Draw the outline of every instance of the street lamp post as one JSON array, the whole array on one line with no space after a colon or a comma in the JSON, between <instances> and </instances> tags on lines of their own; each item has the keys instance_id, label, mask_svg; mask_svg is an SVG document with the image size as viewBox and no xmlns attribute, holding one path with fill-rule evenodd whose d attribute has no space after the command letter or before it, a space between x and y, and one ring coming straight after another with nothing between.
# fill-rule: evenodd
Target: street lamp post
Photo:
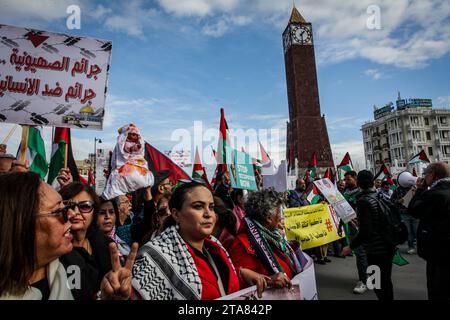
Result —
<instances>
[{"instance_id":1,"label":"street lamp post","mask_svg":"<svg viewBox=\"0 0 450 320\"><path fill-rule=\"evenodd\" d=\"M96 176L96 144L98 140L98 143L102 143L102 140L95 137L94 140L94 162L93 160L94 164L94 169L93 174L95 178Z\"/></svg>"}]
</instances>

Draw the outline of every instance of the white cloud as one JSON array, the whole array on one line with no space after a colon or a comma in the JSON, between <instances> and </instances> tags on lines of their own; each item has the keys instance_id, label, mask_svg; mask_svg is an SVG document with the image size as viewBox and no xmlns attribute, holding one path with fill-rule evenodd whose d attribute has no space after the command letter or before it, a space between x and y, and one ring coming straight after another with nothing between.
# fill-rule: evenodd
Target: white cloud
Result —
<instances>
[{"instance_id":1,"label":"white cloud","mask_svg":"<svg viewBox=\"0 0 450 320\"><path fill-rule=\"evenodd\" d=\"M367 8L375 3L371 0L349 0L343 1L321 0L303 2L297 6L305 19L313 23L319 63L324 64L336 63L355 58L364 58L382 65L392 65L397 67L413 69L426 67L431 60L440 58L450 52L450 26L448 22L450 15L450 2L446 0L418 0L414 1L404 0L380 0L376 2L381 11L381 29L370 30L366 25L372 14L367 13ZM252 1L198 0L179 1L175 0L159 0L159 4L168 12L180 16L197 16L205 19L202 30L205 35L219 37L233 30L241 25L238 20L233 21L233 17L238 13L244 25L252 22L271 24L281 30L286 26L292 6L291 0L278 1L256 0Z\"/></svg>"},{"instance_id":2,"label":"white cloud","mask_svg":"<svg viewBox=\"0 0 450 320\"><path fill-rule=\"evenodd\" d=\"M356 117L330 117L329 120L327 118L327 126L328 130L336 132L347 132L350 130L360 129L361 125L361 123L367 120L362 118Z\"/></svg>"},{"instance_id":3,"label":"white cloud","mask_svg":"<svg viewBox=\"0 0 450 320\"><path fill-rule=\"evenodd\" d=\"M350 156L355 167L357 166L359 169L364 169L365 165L364 149L363 142L358 140L351 140L331 145L335 165L339 164L347 152L349 152Z\"/></svg>"},{"instance_id":4,"label":"white cloud","mask_svg":"<svg viewBox=\"0 0 450 320\"><path fill-rule=\"evenodd\" d=\"M177 0L158 0L160 6L164 8L167 12L175 14L179 16L197 16L201 17L212 14L219 11L222 12L229 12L237 7L239 0L185 0L181 1Z\"/></svg>"},{"instance_id":5,"label":"white cloud","mask_svg":"<svg viewBox=\"0 0 450 320\"><path fill-rule=\"evenodd\" d=\"M244 26L249 24L253 21L250 17L244 16L226 16L221 18L217 21L210 24L205 25L202 29L202 33L209 36L216 37L220 37L222 36L236 26Z\"/></svg>"},{"instance_id":6,"label":"white cloud","mask_svg":"<svg viewBox=\"0 0 450 320\"><path fill-rule=\"evenodd\" d=\"M100 4L95 9L88 13L95 19L99 19L102 18L106 15L110 14L114 11L110 8L107 8Z\"/></svg>"},{"instance_id":7,"label":"white cloud","mask_svg":"<svg viewBox=\"0 0 450 320\"><path fill-rule=\"evenodd\" d=\"M370 77L375 80L379 80L384 78L384 75L377 69L368 69L363 72L363 74L369 77Z\"/></svg>"},{"instance_id":8,"label":"white cloud","mask_svg":"<svg viewBox=\"0 0 450 320\"><path fill-rule=\"evenodd\" d=\"M106 18L105 25L109 30L123 32L131 36L143 37L144 33L144 28L145 24L150 22L156 15L156 11L153 9L145 9L143 0L133 0L131 1L123 4L125 4L120 13L117 13Z\"/></svg>"},{"instance_id":9,"label":"white cloud","mask_svg":"<svg viewBox=\"0 0 450 320\"><path fill-rule=\"evenodd\" d=\"M0 19L4 20L7 19L14 18L16 21L32 19L50 21L69 16L66 12L67 7L71 5L81 5L85 2L81 0L41 0L37 1L21 0L1 0L0 3L1 7L0 14Z\"/></svg>"},{"instance_id":10,"label":"white cloud","mask_svg":"<svg viewBox=\"0 0 450 320\"><path fill-rule=\"evenodd\" d=\"M449 96L445 96L439 97L436 99L438 104L445 107L445 105L449 106L450 104L450 94Z\"/></svg>"}]
</instances>

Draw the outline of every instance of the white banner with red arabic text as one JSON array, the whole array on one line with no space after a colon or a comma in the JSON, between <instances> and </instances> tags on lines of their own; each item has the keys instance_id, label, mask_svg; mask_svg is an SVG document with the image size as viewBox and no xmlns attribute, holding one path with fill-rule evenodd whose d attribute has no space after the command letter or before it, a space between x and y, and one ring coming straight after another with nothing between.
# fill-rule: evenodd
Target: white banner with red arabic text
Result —
<instances>
[{"instance_id":1,"label":"white banner with red arabic text","mask_svg":"<svg viewBox=\"0 0 450 320\"><path fill-rule=\"evenodd\" d=\"M0 24L0 122L22 124L97 129L102 130L108 74L111 56L112 43L108 41L10 26Z\"/></svg>"}]
</instances>

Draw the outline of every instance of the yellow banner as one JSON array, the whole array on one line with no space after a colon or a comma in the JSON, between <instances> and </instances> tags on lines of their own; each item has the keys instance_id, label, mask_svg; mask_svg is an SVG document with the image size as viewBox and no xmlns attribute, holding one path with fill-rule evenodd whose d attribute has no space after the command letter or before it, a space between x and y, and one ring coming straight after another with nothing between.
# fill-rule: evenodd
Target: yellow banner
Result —
<instances>
[{"instance_id":1,"label":"yellow banner","mask_svg":"<svg viewBox=\"0 0 450 320\"><path fill-rule=\"evenodd\" d=\"M295 240L299 241L303 250L321 246L336 241L346 236L341 229L341 237L338 233L338 219L332 209L326 204L315 205L285 209L284 212L286 236L287 236L288 240Z\"/></svg>"}]
</instances>

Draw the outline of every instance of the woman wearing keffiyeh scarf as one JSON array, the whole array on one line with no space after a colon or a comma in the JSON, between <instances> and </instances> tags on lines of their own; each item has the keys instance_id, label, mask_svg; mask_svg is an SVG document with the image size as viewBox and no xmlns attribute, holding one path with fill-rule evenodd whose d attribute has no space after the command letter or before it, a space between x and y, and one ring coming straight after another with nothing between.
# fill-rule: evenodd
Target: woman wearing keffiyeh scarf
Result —
<instances>
[{"instance_id":1,"label":"woman wearing keffiyeh scarf","mask_svg":"<svg viewBox=\"0 0 450 320\"><path fill-rule=\"evenodd\" d=\"M283 200L282 195L274 191L268 190L262 190L254 193L250 196L245 206L245 210L247 214L242 227L239 232L230 249L230 254L233 262L237 270L244 274L241 278L241 286L249 286L253 284L245 281L246 279L245 274L251 271L257 273L266 284L278 287L291 286L291 279L297 274L301 272L303 264L301 251L297 248L294 250L280 232L281 217Z\"/></svg>"}]
</instances>

